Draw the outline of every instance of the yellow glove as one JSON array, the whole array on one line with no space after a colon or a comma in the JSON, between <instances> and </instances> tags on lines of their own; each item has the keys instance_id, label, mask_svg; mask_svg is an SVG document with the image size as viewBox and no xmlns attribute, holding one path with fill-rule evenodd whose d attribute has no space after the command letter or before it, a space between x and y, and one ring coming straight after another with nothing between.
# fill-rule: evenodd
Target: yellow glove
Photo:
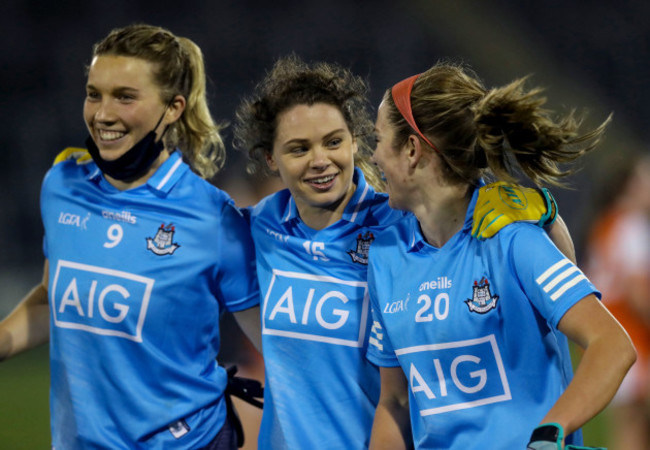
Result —
<instances>
[{"instance_id":1,"label":"yellow glove","mask_svg":"<svg viewBox=\"0 0 650 450\"><path fill-rule=\"evenodd\" d=\"M53 165L55 165L63 161L71 159L75 159L78 164L84 164L93 160L90 155L86 149L72 147L68 147L58 154L55 159Z\"/></svg>"},{"instance_id":2,"label":"yellow glove","mask_svg":"<svg viewBox=\"0 0 650 450\"><path fill-rule=\"evenodd\" d=\"M506 225L519 221L534 223L541 227L552 224L557 216L558 209L554 198L546 188L539 189L529 188L506 182L496 182L480 188L476 205L473 216L472 236L478 239L486 239L493 236Z\"/></svg>"}]
</instances>

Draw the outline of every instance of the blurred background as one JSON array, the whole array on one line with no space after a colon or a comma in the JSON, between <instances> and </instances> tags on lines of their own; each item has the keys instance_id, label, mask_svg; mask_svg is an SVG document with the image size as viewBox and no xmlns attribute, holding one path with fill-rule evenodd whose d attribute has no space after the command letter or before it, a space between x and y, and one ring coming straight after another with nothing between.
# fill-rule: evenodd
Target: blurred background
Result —
<instances>
[{"instance_id":1,"label":"blurred background","mask_svg":"<svg viewBox=\"0 0 650 450\"><path fill-rule=\"evenodd\" d=\"M587 259L591 226L621 182L621 175L635 158L649 154L650 122L650 47L650 3L627 0L579 2L548 0L541 2L447 0L301 1L218 0L198 1L75 0L71 1L3 0L0 18L0 202L4 208L0 218L0 316L4 317L41 276L42 264L39 194L41 180L56 154L66 146L83 146L87 134L81 113L85 92L85 70L92 45L114 28L139 21L159 25L195 41L204 51L213 117L229 122L237 105L278 57L294 52L307 60L326 60L348 66L369 81L373 106L378 104L385 88L410 75L423 71L441 58L465 62L474 68L488 86L503 85L521 76L532 75L530 83L546 88L549 107L566 111L572 107L587 112L585 127L599 125L611 112L615 116L602 146L583 161L582 170L570 179L571 189L552 189L574 239L580 264ZM39 349L0 364L0 449L48 449L47 386L47 349ZM214 183L227 190L241 207L254 203L272 186L246 176L244 158L230 149L226 166ZM610 435L611 422L607 411L586 428L587 443L603 445ZM258 360L254 355L238 361L245 373L259 374ZM226 128L225 139L230 146L231 134ZM236 351L224 355L237 361Z\"/></svg>"}]
</instances>

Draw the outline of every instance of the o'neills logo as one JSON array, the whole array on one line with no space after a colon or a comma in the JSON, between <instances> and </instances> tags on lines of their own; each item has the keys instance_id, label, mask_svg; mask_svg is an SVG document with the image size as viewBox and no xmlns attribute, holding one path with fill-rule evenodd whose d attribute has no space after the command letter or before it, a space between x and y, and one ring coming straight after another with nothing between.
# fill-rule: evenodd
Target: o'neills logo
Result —
<instances>
[{"instance_id":1,"label":"o'neills logo","mask_svg":"<svg viewBox=\"0 0 650 450\"><path fill-rule=\"evenodd\" d=\"M446 276L442 276L432 280L426 281L420 284L419 291L429 290L444 289L452 289L452 280Z\"/></svg>"},{"instance_id":2,"label":"o'neills logo","mask_svg":"<svg viewBox=\"0 0 650 450\"><path fill-rule=\"evenodd\" d=\"M136 224L137 220L135 215L134 217L129 211L122 211L118 212L112 211L102 210L102 216L103 218L120 222L124 222L132 224Z\"/></svg>"}]
</instances>

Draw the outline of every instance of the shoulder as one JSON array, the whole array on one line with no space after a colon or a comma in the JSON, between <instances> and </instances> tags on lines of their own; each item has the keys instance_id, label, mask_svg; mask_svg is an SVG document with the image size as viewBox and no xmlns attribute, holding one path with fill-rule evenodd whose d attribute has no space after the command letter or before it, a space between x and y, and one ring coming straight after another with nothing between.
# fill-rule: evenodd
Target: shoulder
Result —
<instances>
[{"instance_id":1,"label":"shoulder","mask_svg":"<svg viewBox=\"0 0 650 450\"><path fill-rule=\"evenodd\" d=\"M266 196L255 205L249 208L251 220L255 220L262 217L273 218L279 220L286 209L291 198L291 195L288 189L284 189Z\"/></svg>"},{"instance_id":2,"label":"shoulder","mask_svg":"<svg viewBox=\"0 0 650 450\"><path fill-rule=\"evenodd\" d=\"M555 246L545 230L535 224L522 222L515 222L505 227L489 239L481 240L471 237L470 239L483 253L488 252L496 252L501 255L512 257L516 259L532 259L530 255L537 255L537 252L544 252L547 248Z\"/></svg>"},{"instance_id":3,"label":"shoulder","mask_svg":"<svg viewBox=\"0 0 650 450\"><path fill-rule=\"evenodd\" d=\"M44 187L57 182L61 183L65 180L76 179L87 176L96 166L87 150L81 148L69 147L59 153L55 158L52 165L45 176L43 183Z\"/></svg>"},{"instance_id":4,"label":"shoulder","mask_svg":"<svg viewBox=\"0 0 650 450\"><path fill-rule=\"evenodd\" d=\"M394 254L396 247L401 251L406 251L410 246L414 238L414 229L417 225L417 220L411 213L401 214L398 219L380 229L373 230L375 237L371 250L374 254L380 254L386 252Z\"/></svg>"},{"instance_id":5,"label":"shoulder","mask_svg":"<svg viewBox=\"0 0 650 450\"><path fill-rule=\"evenodd\" d=\"M234 201L228 193L214 184L195 173L183 162L185 167L177 181L171 181L175 185L171 188L168 188L170 193L174 196L189 204L195 203L201 205L210 204L219 209L229 204L234 204Z\"/></svg>"},{"instance_id":6,"label":"shoulder","mask_svg":"<svg viewBox=\"0 0 650 450\"><path fill-rule=\"evenodd\" d=\"M542 274L554 267L559 263L569 264L570 260L560 251L543 229L534 224L524 223L514 223L503 229L492 238L479 242L482 254L488 256L493 263L503 267L507 266L521 280L525 282L536 279Z\"/></svg>"},{"instance_id":7,"label":"shoulder","mask_svg":"<svg viewBox=\"0 0 650 450\"><path fill-rule=\"evenodd\" d=\"M509 241L521 243L526 242L530 243L539 242L551 242L547 232L543 228L531 223L519 222L515 222L501 230L496 236L498 236L501 242L507 242Z\"/></svg>"},{"instance_id":8,"label":"shoulder","mask_svg":"<svg viewBox=\"0 0 650 450\"><path fill-rule=\"evenodd\" d=\"M89 153L86 149L73 147L68 147L59 153L54 159L53 166L67 161L73 163L77 165L81 165L86 164L92 161L92 159Z\"/></svg>"},{"instance_id":9,"label":"shoulder","mask_svg":"<svg viewBox=\"0 0 650 450\"><path fill-rule=\"evenodd\" d=\"M402 221L409 213L393 209L389 204L388 195L384 193L373 192L373 195L368 198L364 205L364 206L368 211L364 221L366 226L385 228Z\"/></svg>"}]
</instances>

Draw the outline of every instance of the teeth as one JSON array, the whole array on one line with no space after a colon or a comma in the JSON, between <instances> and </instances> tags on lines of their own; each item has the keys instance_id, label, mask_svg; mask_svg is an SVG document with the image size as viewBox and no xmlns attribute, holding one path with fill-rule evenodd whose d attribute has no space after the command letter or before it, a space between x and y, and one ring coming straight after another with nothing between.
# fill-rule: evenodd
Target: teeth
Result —
<instances>
[{"instance_id":1,"label":"teeth","mask_svg":"<svg viewBox=\"0 0 650 450\"><path fill-rule=\"evenodd\" d=\"M311 182L313 183L322 184L327 183L332 180L334 179L334 175L330 175L332 176L320 177L322 178L312 179Z\"/></svg>"},{"instance_id":2,"label":"teeth","mask_svg":"<svg viewBox=\"0 0 650 450\"><path fill-rule=\"evenodd\" d=\"M123 132L113 131L99 130L98 134L102 140L110 141L111 140L115 140L120 138L124 136L126 134Z\"/></svg>"}]
</instances>

